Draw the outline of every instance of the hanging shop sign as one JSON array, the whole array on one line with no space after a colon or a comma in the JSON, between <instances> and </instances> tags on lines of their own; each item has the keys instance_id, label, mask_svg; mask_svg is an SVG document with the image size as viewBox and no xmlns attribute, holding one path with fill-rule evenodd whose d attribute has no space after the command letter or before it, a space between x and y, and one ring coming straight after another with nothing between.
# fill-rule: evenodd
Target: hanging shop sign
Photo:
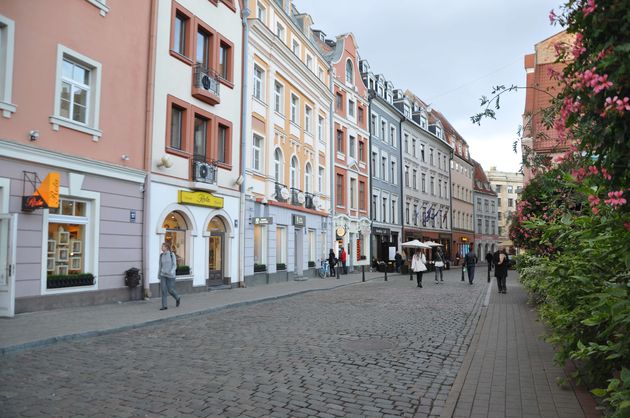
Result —
<instances>
[{"instance_id":1,"label":"hanging shop sign","mask_svg":"<svg viewBox=\"0 0 630 418\"><path fill-rule=\"evenodd\" d=\"M468 237L461 237L460 240L461 238L461 242L468 242Z\"/></svg>"},{"instance_id":2,"label":"hanging shop sign","mask_svg":"<svg viewBox=\"0 0 630 418\"><path fill-rule=\"evenodd\" d=\"M224 198L215 196L210 193L199 191L191 192L182 190L178 190L178 203L200 206L216 208L224 208Z\"/></svg>"},{"instance_id":3,"label":"hanging shop sign","mask_svg":"<svg viewBox=\"0 0 630 418\"><path fill-rule=\"evenodd\" d=\"M294 226L302 227L305 226L306 222L306 217L302 215L292 215L292 222Z\"/></svg>"},{"instance_id":4,"label":"hanging shop sign","mask_svg":"<svg viewBox=\"0 0 630 418\"><path fill-rule=\"evenodd\" d=\"M336 229L336 235L339 237L343 237L344 235L345 237L346 231L345 227L341 226Z\"/></svg>"},{"instance_id":5,"label":"hanging shop sign","mask_svg":"<svg viewBox=\"0 0 630 418\"><path fill-rule=\"evenodd\" d=\"M59 196L60 174L57 172L50 172L36 189L32 195L24 195L22 198L22 211L30 211L43 208L59 208ZM29 173L25 172L25 185L28 181L34 188L38 180L36 173Z\"/></svg>"},{"instance_id":6,"label":"hanging shop sign","mask_svg":"<svg viewBox=\"0 0 630 418\"><path fill-rule=\"evenodd\" d=\"M268 225L273 224L273 217L255 217L253 218L252 219L252 224L255 225Z\"/></svg>"}]
</instances>

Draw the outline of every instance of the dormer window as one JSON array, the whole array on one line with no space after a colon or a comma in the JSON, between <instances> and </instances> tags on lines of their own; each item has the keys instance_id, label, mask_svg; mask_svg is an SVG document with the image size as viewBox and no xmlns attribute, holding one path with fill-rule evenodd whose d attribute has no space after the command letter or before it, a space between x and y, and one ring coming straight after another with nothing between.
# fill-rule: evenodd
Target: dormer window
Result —
<instances>
[{"instance_id":1,"label":"dormer window","mask_svg":"<svg viewBox=\"0 0 630 418\"><path fill-rule=\"evenodd\" d=\"M354 83L354 73L352 61L349 58L346 62L346 72L345 76L346 80L346 83L353 85Z\"/></svg>"},{"instance_id":2,"label":"dormer window","mask_svg":"<svg viewBox=\"0 0 630 418\"><path fill-rule=\"evenodd\" d=\"M436 126L436 136L440 138L442 138L442 129L438 126Z\"/></svg>"},{"instance_id":3,"label":"dormer window","mask_svg":"<svg viewBox=\"0 0 630 418\"><path fill-rule=\"evenodd\" d=\"M420 125L423 129L427 129L427 119L426 114L422 113L420 117Z\"/></svg>"},{"instance_id":4,"label":"dormer window","mask_svg":"<svg viewBox=\"0 0 630 418\"><path fill-rule=\"evenodd\" d=\"M406 117L410 117L411 115L411 111L409 105L405 104L404 107L404 114Z\"/></svg>"}]
</instances>

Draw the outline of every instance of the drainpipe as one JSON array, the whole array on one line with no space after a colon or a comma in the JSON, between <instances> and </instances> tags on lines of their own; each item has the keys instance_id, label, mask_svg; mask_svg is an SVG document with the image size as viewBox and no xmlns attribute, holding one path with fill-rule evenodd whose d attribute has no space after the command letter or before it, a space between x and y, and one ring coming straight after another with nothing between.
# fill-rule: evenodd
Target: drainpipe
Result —
<instances>
[{"instance_id":1,"label":"drainpipe","mask_svg":"<svg viewBox=\"0 0 630 418\"><path fill-rule=\"evenodd\" d=\"M372 102L374 99L374 94L373 90L368 90L368 129L369 133L368 144L368 161L369 183L369 196L368 203L369 207L368 211L369 217L372 225L373 219L374 214L370 212L372 212L372 202L373 184L372 177L374 173L372 173L372 135L373 137L371 116ZM369 261L371 266L371 258L375 257L376 251L375 245L373 246L374 241L370 233L370 253L371 257Z\"/></svg>"},{"instance_id":2,"label":"drainpipe","mask_svg":"<svg viewBox=\"0 0 630 418\"><path fill-rule=\"evenodd\" d=\"M404 195L404 186L403 169L404 161L403 163L402 138L402 121L405 119L401 117L399 120L398 138L397 139L398 143L399 155L399 173L400 195L399 216L401 227L401 234L399 238L399 247L402 242L406 242L403 240L404 232L404 209L403 207L405 202Z\"/></svg>"},{"instance_id":3,"label":"drainpipe","mask_svg":"<svg viewBox=\"0 0 630 418\"><path fill-rule=\"evenodd\" d=\"M331 246L337 255L337 248L334 244L336 240L334 224L335 193L335 163L334 132L334 105L335 99L333 77L333 69L332 64L329 64L329 88L332 95L329 112L330 126L330 152L329 163L331 172L330 179L330 220L331 242Z\"/></svg>"},{"instance_id":4,"label":"drainpipe","mask_svg":"<svg viewBox=\"0 0 630 418\"><path fill-rule=\"evenodd\" d=\"M145 179L143 202L143 237L142 241L143 251L143 272L142 276L143 296L145 300L151 297L149 278L149 261L151 258L150 249L148 242L151 235L151 213L150 209L152 174L152 150L153 118L153 108L155 77L156 45L157 15L157 0L152 0L150 7L150 31L148 61L148 73L146 95L145 139L144 148L145 153L144 167L147 172Z\"/></svg>"},{"instance_id":5,"label":"drainpipe","mask_svg":"<svg viewBox=\"0 0 630 418\"><path fill-rule=\"evenodd\" d=\"M241 15L243 28L242 32L243 36L242 63L242 77L241 84L242 88L241 97L241 146L240 175L242 179L240 186L239 207L239 217L238 242L239 250L238 255L239 259L238 266L238 273L239 287L245 287L245 266L244 262L245 256L245 232L246 224L245 220L246 216L245 203L246 182L246 156L247 132L246 128L247 124L248 106L248 61L249 39L249 28L247 20L249 16L250 11L246 4L245 8L241 10Z\"/></svg>"}]
</instances>

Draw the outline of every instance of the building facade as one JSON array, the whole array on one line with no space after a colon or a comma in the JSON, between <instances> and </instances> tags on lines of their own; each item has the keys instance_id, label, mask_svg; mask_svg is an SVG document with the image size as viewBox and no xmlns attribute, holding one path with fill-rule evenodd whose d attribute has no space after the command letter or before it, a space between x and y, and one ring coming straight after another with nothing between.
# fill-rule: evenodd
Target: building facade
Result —
<instances>
[{"instance_id":1,"label":"building facade","mask_svg":"<svg viewBox=\"0 0 630 418\"><path fill-rule=\"evenodd\" d=\"M393 104L394 85L385 79L383 75L376 75L370 70L369 63L365 60L361 60L360 66L363 82L368 89L369 101L368 111L370 140L368 150L370 160L370 217L372 221L371 246L372 256L379 261L388 261L393 258L392 252L399 251L402 237L402 206L400 133L401 115Z\"/></svg>"},{"instance_id":2,"label":"building facade","mask_svg":"<svg viewBox=\"0 0 630 418\"><path fill-rule=\"evenodd\" d=\"M42 2L33 8L30 2L7 0L0 7L0 111L0 304L0 315L10 316L15 313L126 300L143 297L141 292L131 292L125 285L125 270L132 268L143 269L143 243L146 122L148 55L137 51L149 51L150 8L143 2L125 4L83 1L66 2L63 14L55 2ZM49 208L37 205L36 188L48 197ZM86 28L77 35L77 23ZM55 25L50 24L50 16L55 16Z\"/></svg>"},{"instance_id":3,"label":"building facade","mask_svg":"<svg viewBox=\"0 0 630 418\"><path fill-rule=\"evenodd\" d=\"M153 50L154 61L150 84L154 87L149 115L151 126L151 142L147 157L148 178L146 228L146 249L148 293L158 294L158 272L161 243L169 243L176 255L178 292L204 291L209 287L237 285L239 264L238 239L240 194L237 182L240 166L243 25L240 15L242 7L238 1L200 2L193 0L157 0L155 4L156 18Z\"/></svg>"},{"instance_id":4,"label":"building facade","mask_svg":"<svg viewBox=\"0 0 630 418\"><path fill-rule=\"evenodd\" d=\"M524 64L526 72L526 91L525 108L523 118L523 139L521 143L524 157L530 160L534 155L551 159L567 150L569 145L564 138L560 138L555 129L547 129L543 121L542 110L549 106L552 99L561 89L560 82L552 77L551 72L562 73L565 64L556 62L557 54L555 46L559 44L574 44L575 35L563 31L536 44L534 53L526 55L524 59ZM524 167L524 179L526 185L535 174L530 167Z\"/></svg>"},{"instance_id":5,"label":"building facade","mask_svg":"<svg viewBox=\"0 0 630 418\"><path fill-rule=\"evenodd\" d=\"M318 46L332 67L333 116L332 121L333 142L332 149L334 163L332 165L334 207L333 228L336 244L333 248L336 253L343 247L347 254L347 269L352 272L356 266L368 265L371 258L370 240L371 224L369 217L368 195L370 186L370 180L368 162L369 135L368 126L368 104L367 89L363 83L359 69L358 47L353 33L337 36L335 40L328 39L320 32L316 40Z\"/></svg>"},{"instance_id":6,"label":"building facade","mask_svg":"<svg viewBox=\"0 0 630 418\"><path fill-rule=\"evenodd\" d=\"M498 231L497 227L498 219L497 211L498 203L498 198L482 167L478 162L473 160L474 168L473 199L474 204L475 246L475 251L480 261L485 259L486 254L493 253L498 250Z\"/></svg>"},{"instance_id":7,"label":"building facade","mask_svg":"<svg viewBox=\"0 0 630 418\"><path fill-rule=\"evenodd\" d=\"M491 167L486 173L488 179L497 195L497 218L499 246L507 247L513 252L513 243L509 237L509 228L515 212L520 193L523 187L524 182L524 178L523 174L514 172L505 172L497 171L495 167Z\"/></svg>"},{"instance_id":8,"label":"building facade","mask_svg":"<svg viewBox=\"0 0 630 418\"><path fill-rule=\"evenodd\" d=\"M329 65L315 45L311 17L298 12L289 0L253 0L248 2L253 13L248 20L250 27L247 75L251 81L247 99L250 112L247 116L246 152L245 250L243 259L246 285L257 285L303 277L313 274L319 260L326 256L332 244L330 138L332 96Z\"/></svg>"}]
</instances>

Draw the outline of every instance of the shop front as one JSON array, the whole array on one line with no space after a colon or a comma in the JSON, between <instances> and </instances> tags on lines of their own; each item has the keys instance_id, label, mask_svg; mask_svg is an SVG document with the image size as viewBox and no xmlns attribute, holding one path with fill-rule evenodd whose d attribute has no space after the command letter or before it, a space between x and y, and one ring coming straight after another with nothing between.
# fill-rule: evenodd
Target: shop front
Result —
<instances>
[{"instance_id":1,"label":"shop front","mask_svg":"<svg viewBox=\"0 0 630 418\"><path fill-rule=\"evenodd\" d=\"M353 272L357 266L368 265L371 258L371 253L369 237L371 233L371 221L367 218L352 218L345 215L337 215L334 219L334 226L336 245L333 249L338 258L342 248L346 251L347 257L346 265L348 272Z\"/></svg>"},{"instance_id":2,"label":"shop front","mask_svg":"<svg viewBox=\"0 0 630 418\"><path fill-rule=\"evenodd\" d=\"M158 267L161 244L165 242L170 244L176 258L176 282L177 290L185 293L203 291L215 287L237 287L238 249L237 229L239 221L230 214L238 214L239 197L201 191L193 191L159 183L153 183L152 196L160 196L152 201L151 210L152 223L156 226L156 232L150 241L150 274L151 294L157 295L159 291Z\"/></svg>"},{"instance_id":3,"label":"shop front","mask_svg":"<svg viewBox=\"0 0 630 418\"><path fill-rule=\"evenodd\" d=\"M456 232L454 231L452 235L452 247L451 258L455 263L455 265L459 265L462 261L466 254L471 251L473 244L473 237L472 233L460 232Z\"/></svg>"}]
</instances>

